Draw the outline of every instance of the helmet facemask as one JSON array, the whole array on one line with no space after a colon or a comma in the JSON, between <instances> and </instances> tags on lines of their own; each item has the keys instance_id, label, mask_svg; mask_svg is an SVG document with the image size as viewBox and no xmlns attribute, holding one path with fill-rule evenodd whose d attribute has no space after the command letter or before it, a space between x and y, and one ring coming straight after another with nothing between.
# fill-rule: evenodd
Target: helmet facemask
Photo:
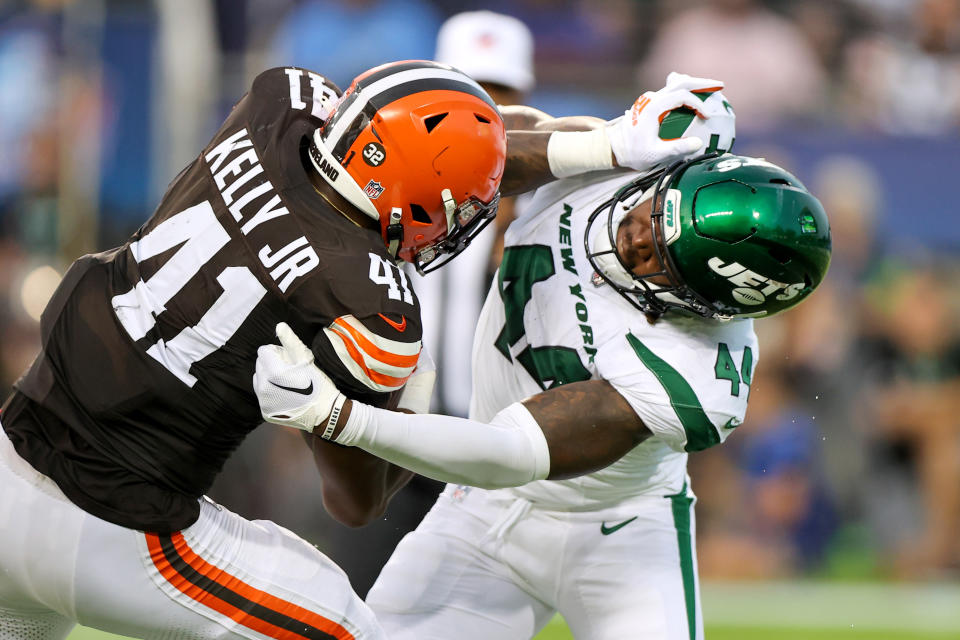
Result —
<instances>
[{"instance_id":1,"label":"helmet facemask","mask_svg":"<svg viewBox=\"0 0 960 640\"><path fill-rule=\"evenodd\" d=\"M638 178L618 190L611 199L603 203L593 212L588 220L585 236L585 245L587 256L598 277L612 287L632 305L649 316L658 317L672 309L707 317L721 317L711 305L688 287L678 272L668 249L667 235L664 231L664 215L667 187L675 175L679 176L691 164L718 155L711 153L675 163L660 172ZM650 227L654 253L660 268L652 272L640 275L633 273L616 250L616 237L621 223L630 210L652 197ZM590 242L592 225L605 213L605 226L592 246Z\"/></svg>"},{"instance_id":2,"label":"helmet facemask","mask_svg":"<svg viewBox=\"0 0 960 640\"><path fill-rule=\"evenodd\" d=\"M453 199L448 189L442 192L448 223L448 234L436 244L418 251L412 264L420 274L428 273L444 265L462 252L471 242L495 217L498 209L500 197L498 192L490 203L484 203L473 196L458 205Z\"/></svg>"}]
</instances>

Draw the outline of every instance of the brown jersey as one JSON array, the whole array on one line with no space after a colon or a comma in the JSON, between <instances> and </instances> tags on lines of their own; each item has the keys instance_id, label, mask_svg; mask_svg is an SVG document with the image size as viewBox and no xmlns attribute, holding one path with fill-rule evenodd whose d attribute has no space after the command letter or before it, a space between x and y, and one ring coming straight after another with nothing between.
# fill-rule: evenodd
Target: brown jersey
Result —
<instances>
[{"instance_id":1,"label":"brown jersey","mask_svg":"<svg viewBox=\"0 0 960 640\"><path fill-rule=\"evenodd\" d=\"M75 261L42 317L42 352L18 384L3 413L3 427L22 456L55 481L74 503L96 516L127 527L158 532L176 531L193 523L199 512L198 501L241 440L262 421L252 382L258 347L275 341L275 325L284 320L313 348L317 362L348 396L382 406L402 386L416 364L421 336L419 305L406 276L389 257L378 232L356 226L325 201L311 184L305 152L308 138L328 114L340 91L318 75L299 68L276 68L259 75L202 154L173 181L152 218L122 247Z\"/></svg>"}]
</instances>

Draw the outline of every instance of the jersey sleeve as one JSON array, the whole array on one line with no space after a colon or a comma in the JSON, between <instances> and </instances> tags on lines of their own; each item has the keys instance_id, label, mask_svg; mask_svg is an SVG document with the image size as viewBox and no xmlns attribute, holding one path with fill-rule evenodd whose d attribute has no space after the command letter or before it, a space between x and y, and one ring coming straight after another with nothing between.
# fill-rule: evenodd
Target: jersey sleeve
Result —
<instances>
[{"instance_id":1,"label":"jersey sleeve","mask_svg":"<svg viewBox=\"0 0 960 640\"><path fill-rule=\"evenodd\" d=\"M406 326L403 332L398 331L397 326L410 325L406 317L393 319L387 314L379 314L371 317L359 318L349 314L338 317L318 334L314 341L313 348L318 364L330 374L336 371L338 384L342 384L341 390L346 393L348 389L359 396L390 394L401 390L416 366L421 348L419 335L406 336Z\"/></svg>"},{"instance_id":2,"label":"jersey sleeve","mask_svg":"<svg viewBox=\"0 0 960 640\"><path fill-rule=\"evenodd\" d=\"M311 346L317 363L346 396L381 407L384 399L401 390L416 366L421 348L422 331L419 304L406 274L380 251L364 251L361 244L340 236L346 242L340 246L335 242L317 247L322 261L315 277L292 293L289 301L301 320L306 322L313 337Z\"/></svg>"},{"instance_id":3,"label":"jersey sleeve","mask_svg":"<svg viewBox=\"0 0 960 640\"><path fill-rule=\"evenodd\" d=\"M673 449L682 452L700 451L721 443L743 422L757 354L757 344L751 328L747 333L740 331L693 335L667 331L638 334L629 332L599 349L596 359L599 373L624 397L649 429Z\"/></svg>"},{"instance_id":4,"label":"jersey sleeve","mask_svg":"<svg viewBox=\"0 0 960 640\"><path fill-rule=\"evenodd\" d=\"M289 111L296 112L289 115L307 115L316 120L317 127L326 120L341 94L340 90L332 81L312 71L296 67L277 67L261 72L253 81L248 97L257 107L255 111L276 119L278 112Z\"/></svg>"}]
</instances>

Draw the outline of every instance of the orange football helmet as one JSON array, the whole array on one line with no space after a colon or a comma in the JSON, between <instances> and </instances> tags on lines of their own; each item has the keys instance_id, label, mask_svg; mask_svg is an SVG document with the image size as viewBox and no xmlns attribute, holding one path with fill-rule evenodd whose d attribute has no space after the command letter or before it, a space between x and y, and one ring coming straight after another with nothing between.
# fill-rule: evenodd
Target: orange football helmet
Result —
<instances>
[{"instance_id":1,"label":"orange football helmet","mask_svg":"<svg viewBox=\"0 0 960 640\"><path fill-rule=\"evenodd\" d=\"M452 67L429 61L401 61L377 67L357 77L339 100L326 123L315 132L310 149L310 158L321 176L353 205L380 223L384 241L393 256L414 264L419 271L426 272L441 266L463 250L473 237L495 216L506 155L506 140L503 122L495 103L477 83Z\"/></svg>"}]
</instances>

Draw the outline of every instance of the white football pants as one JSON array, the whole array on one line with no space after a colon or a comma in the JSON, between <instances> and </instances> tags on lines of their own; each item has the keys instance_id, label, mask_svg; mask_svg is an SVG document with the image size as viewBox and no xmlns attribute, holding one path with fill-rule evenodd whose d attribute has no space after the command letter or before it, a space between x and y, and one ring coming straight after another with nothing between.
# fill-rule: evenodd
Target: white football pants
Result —
<instances>
[{"instance_id":1,"label":"white football pants","mask_svg":"<svg viewBox=\"0 0 960 640\"><path fill-rule=\"evenodd\" d=\"M213 503L204 500L198 522L176 534L161 536L121 527L92 516L69 502L52 480L42 475L17 455L9 439L0 430L0 640L44 640L65 638L76 622L113 633L139 638L174 639L265 638L343 640L381 640L386 637L369 609L353 591L344 572L313 546L271 521L249 521Z\"/></svg>"},{"instance_id":2,"label":"white football pants","mask_svg":"<svg viewBox=\"0 0 960 640\"><path fill-rule=\"evenodd\" d=\"M529 640L559 611L578 640L703 640L694 540L693 496L645 497L597 511L558 511L539 509L507 492L448 486L419 527L403 539L366 598L391 640Z\"/></svg>"}]
</instances>

